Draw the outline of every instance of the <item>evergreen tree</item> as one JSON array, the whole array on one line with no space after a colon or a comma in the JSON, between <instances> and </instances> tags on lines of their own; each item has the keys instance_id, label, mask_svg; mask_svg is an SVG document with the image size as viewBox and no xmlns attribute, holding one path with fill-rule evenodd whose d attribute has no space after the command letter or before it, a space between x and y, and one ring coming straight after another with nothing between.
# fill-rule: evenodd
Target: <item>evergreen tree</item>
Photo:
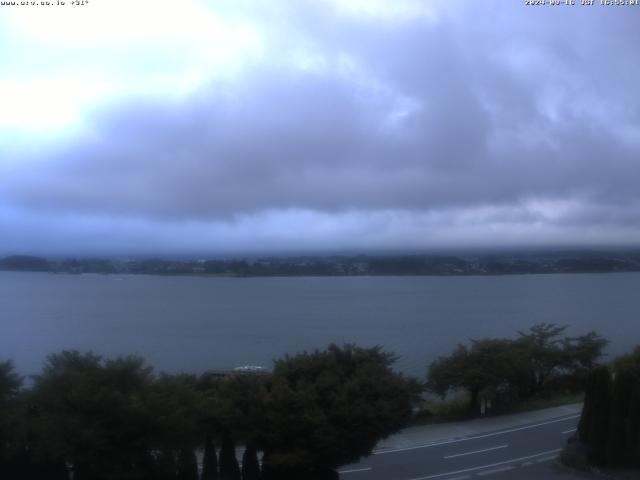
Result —
<instances>
[{"instance_id":1,"label":"evergreen tree","mask_svg":"<svg viewBox=\"0 0 640 480\"><path fill-rule=\"evenodd\" d=\"M181 448L178 456L177 475L177 480L198 480L198 474L197 461L195 453L192 449L186 448Z\"/></svg>"},{"instance_id":2,"label":"evergreen tree","mask_svg":"<svg viewBox=\"0 0 640 480\"><path fill-rule=\"evenodd\" d=\"M18 404L18 396L22 383L22 378L17 375L14 371L14 366L12 362L7 361L5 362L0 362L0 478L9 478L10 475L16 475L24 467L19 454L23 449L17 437L19 436L19 417L22 412Z\"/></svg>"},{"instance_id":3,"label":"evergreen tree","mask_svg":"<svg viewBox=\"0 0 640 480\"><path fill-rule=\"evenodd\" d=\"M175 480L178 472L176 457L174 451L163 449L157 455L155 463L154 474L155 480Z\"/></svg>"},{"instance_id":4,"label":"evergreen tree","mask_svg":"<svg viewBox=\"0 0 640 480\"><path fill-rule=\"evenodd\" d=\"M263 452L262 462L261 467L261 474L262 480L277 480L277 472L274 471L270 458L270 454L269 454L268 450Z\"/></svg>"},{"instance_id":5,"label":"evergreen tree","mask_svg":"<svg viewBox=\"0 0 640 480\"><path fill-rule=\"evenodd\" d=\"M631 398L634 385L634 378L628 370L617 371L614 383L611 405L609 415L609 427L606 439L606 464L614 467L623 466L630 462L631 446L629 442L631 435L629 420Z\"/></svg>"},{"instance_id":6,"label":"evergreen tree","mask_svg":"<svg viewBox=\"0 0 640 480\"><path fill-rule=\"evenodd\" d=\"M252 444L248 444L243 455L242 468L242 480L260 480L260 469L259 462L257 456L257 448Z\"/></svg>"},{"instance_id":7,"label":"evergreen tree","mask_svg":"<svg viewBox=\"0 0 640 480\"><path fill-rule=\"evenodd\" d=\"M220 480L240 480L241 476L240 470L236 456L235 445L230 435L226 433L223 438L220 454L219 464L220 474Z\"/></svg>"},{"instance_id":8,"label":"evergreen tree","mask_svg":"<svg viewBox=\"0 0 640 480\"><path fill-rule=\"evenodd\" d=\"M613 371L608 367L597 367L589 374L582 416L578 428L579 437L589 448L588 460L592 465L618 467L640 467L640 346L631 354L623 356L615 361Z\"/></svg>"},{"instance_id":9,"label":"evergreen tree","mask_svg":"<svg viewBox=\"0 0 640 480\"><path fill-rule=\"evenodd\" d=\"M612 381L611 370L605 366L599 366L594 369L588 377L587 388L585 395L585 402L578 430L581 440L590 446L589 461L600 466L606 461L606 449L609 426L609 414L611 406L611 399Z\"/></svg>"},{"instance_id":10,"label":"evergreen tree","mask_svg":"<svg viewBox=\"0 0 640 480\"><path fill-rule=\"evenodd\" d=\"M203 467L201 480L218 480L218 461L215 446L212 435L208 434L206 437L205 442L203 458Z\"/></svg>"},{"instance_id":11,"label":"evergreen tree","mask_svg":"<svg viewBox=\"0 0 640 480\"><path fill-rule=\"evenodd\" d=\"M616 376L615 380L616 386L614 393L614 405L611 413L612 421L610 436L612 443L617 444L617 451L612 444L609 454L609 458L612 464L622 467L640 466L640 346L631 353L623 356L616 360L615 365ZM611 435L616 435L615 440Z\"/></svg>"},{"instance_id":12,"label":"evergreen tree","mask_svg":"<svg viewBox=\"0 0 640 480\"><path fill-rule=\"evenodd\" d=\"M629 421L628 444L628 452L627 457L630 461L629 466L633 468L640 468L640 378L634 384L634 386L630 401Z\"/></svg>"}]
</instances>

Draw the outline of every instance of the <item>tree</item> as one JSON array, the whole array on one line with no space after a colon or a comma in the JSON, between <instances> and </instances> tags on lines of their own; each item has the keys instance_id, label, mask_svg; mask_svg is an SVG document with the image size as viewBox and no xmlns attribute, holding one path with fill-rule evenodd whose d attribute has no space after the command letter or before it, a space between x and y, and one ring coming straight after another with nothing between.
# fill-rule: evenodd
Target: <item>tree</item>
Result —
<instances>
[{"instance_id":1,"label":"tree","mask_svg":"<svg viewBox=\"0 0 640 480\"><path fill-rule=\"evenodd\" d=\"M465 378L465 373L471 364L469 349L465 345L459 344L450 356L440 356L430 364L427 376L427 388L438 395L444 397L453 389L472 389L473 385L467 386L467 382ZM474 403L472 400L472 407Z\"/></svg>"},{"instance_id":2,"label":"tree","mask_svg":"<svg viewBox=\"0 0 640 480\"><path fill-rule=\"evenodd\" d=\"M235 445L229 434L224 436L220 453L220 460L219 464L220 474L220 480L240 480L241 474L239 465L236 456Z\"/></svg>"},{"instance_id":3,"label":"tree","mask_svg":"<svg viewBox=\"0 0 640 480\"><path fill-rule=\"evenodd\" d=\"M517 349L513 341L505 339L483 339L481 340L472 340L470 348L460 344L449 357L441 357L432 363L429 369L427 386L432 391L443 397L453 390L462 389L469 393L469 410L477 414L480 408L480 398L489 399L496 403L510 403L517 398L517 391L523 380L524 358L521 351Z\"/></svg>"},{"instance_id":4,"label":"tree","mask_svg":"<svg viewBox=\"0 0 640 480\"><path fill-rule=\"evenodd\" d=\"M581 391L584 387L588 371L595 366L607 341L593 332L577 337L561 337L566 327L544 323L532 326L527 332L519 332L518 339L491 339L471 340L470 346L458 345L450 355L439 357L429 366L427 386L433 392L443 397L452 391L464 390L469 394L471 412L478 413L481 399L491 400L495 406L508 405L519 400L524 400L548 391L572 390Z\"/></svg>"},{"instance_id":5,"label":"tree","mask_svg":"<svg viewBox=\"0 0 640 480\"><path fill-rule=\"evenodd\" d=\"M598 361L603 356L603 351L609 342L594 331L591 331L584 335L576 337L570 337L563 340L563 347L566 359L566 365L575 372L582 371L587 371L595 367Z\"/></svg>"},{"instance_id":6,"label":"tree","mask_svg":"<svg viewBox=\"0 0 640 480\"><path fill-rule=\"evenodd\" d=\"M246 446L246 455L256 455L261 439L261 433L265 428L263 419L264 413L266 391L265 387L267 379L264 375L240 374L235 374L222 378L212 379L205 375L199 380L204 400L204 408L201 416L204 432L211 438L217 435L218 439L222 441L222 448L220 452L220 478L239 478L240 472L233 445L237 442ZM257 462L257 458L246 457L244 464L245 469L249 468L247 475L251 475L251 465Z\"/></svg>"},{"instance_id":7,"label":"tree","mask_svg":"<svg viewBox=\"0 0 640 480\"><path fill-rule=\"evenodd\" d=\"M177 466L177 480L198 480L198 474L197 461L195 453L192 449L186 447L179 450Z\"/></svg>"},{"instance_id":8,"label":"tree","mask_svg":"<svg viewBox=\"0 0 640 480\"><path fill-rule=\"evenodd\" d=\"M211 434L205 434L205 443L203 457L203 467L201 480L218 480L218 464L215 445Z\"/></svg>"},{"instance_id":9,"label":"tree","mask_svg":"<svg viewBox=\"0 0 640 480\"><path fill-rule=\"evenodd\" d=\"M37 443L35 447L41 456L72 465L75 479L125 479L142 478L149 463L149 433L154 420L150 417L145 398L152 379L151 369L139 357L127 357L103 362L101 358L91 353L83 354L73 351L65 351L60 354L49 356L41 375L36 378L32 396L36 412Z\"/></svg>"},{"instance_id":10,"label":"tree","mask_svg":"<svg viewBox=\"0 0 640 480\"><path fill-rule=\"evenodd\" d=\"M549 323L541 323L533 326L526 332L519 331L520 338L516 341L518 348L522 350L528 361L528 369L527 373L528 381L519 392L521 397L529 398L540 392L557 369L564 366L567 361L566 353L562 347L563 342L561 336L567 327Z\"/></svg>"},{"instance_id":11,"label":"tree","mask_svg":"<svg viewBox=\"0 0 640 480\"><path fill-rule=\"evenodd\" d=\"M243 455L242 468L242 480L260 480L260 466L258 460L257 453L257 449L254 444L250 444L246 446L245 451Z\"/></svg>"},{"instance_id":12,"label":"tree","mask_svg":"<svg viewBox=\"0 0 640 480\"><path fill-rule=\"evenodd\" d=\"M586 388L587 378L590 371L597 365L599 360L603 355L603 350L609 342L600 336L595 332L591 331L584 335L576 337L568 337L562 340L562 346L564 357L560 374L556 377L564 387L571 391L582 392Z\"/></svg>"},{"instance_id":13,"label":"tree","mask_svg":"<svg viewBox=\"0 0 640 480\"><path fill-rule=\"evenodd\" d=\"M610 369L606 366L600 366L592 370L588 378L584 404L582 413L578 428L578 432L580 440L590 446L589 460L596 464L603 464L605 460L605 451L607 440L611 399L612 381L612 375Z\"/></svg>"},{"instance_id":14,"label":"tree","mask_svg":"<svg viewBox=\"0 0 640 480\"><path fill-rule=\"evenodd\" d=\"M10 361L0 362L0 477L9 477L17 474L21 467L18 460L22 447L19 441L19 407L17 401L23 379L14 371L14 364Z\"/></svg>"},{"instance_id":15,"label":"tree","mask_svg":"<svg viewBox=\"0 0 640 480\"><path fill-rule=\"evenodd\" d=\"M6 405L6 403L14 399L17 395L22 385L23 379L14 371L15 369L13 362L9 361L0 362L0 405Z\"/></svg>"},{"instance_id":16,"label":"tree","mask_svg":"<svg viewBox=\"0 0 640 480\"><path fill-rule=\"evenodd\" d=\"M201 393L197 389L197 377L189 374L180 374L172 375L163 373L150 385L150 392L147 398L147 408L154 419L162 419L153 423L152 439L154 449L167 450L177 453L184 448L194 449L202 445L205 439L201 432L200 417L200 408L202 401Z\"/></svg>"},{"instance_id":17,"label":"tree","mask_svg":"<svg viewBox=\"0 0 640 480\"><path fill-rule=\"evenodd\" d=\"M591 464L599 466L624 467L640 467L640 346L632 354L626 355L616 360L612 369L606 366L596 367L589 375L583 410L578 429L579 439L588 446L589 452L588 459Z\"/></svg>"},{"instance_id":18,"label":"tree","mask_svg":"<svg viewBox=\"0 0 640 480\"><path fill-rule=\"evenodd\" d=\"M614 364L615 377L612 398L612 406L610 414L609 437L607 460L611 466L633 467L640 467L640 346L631 353L620 357Z\"/></svg>"},{"instance_id":19,"label":"tree","mask_svg":"<svg viewBox=\"0 0 640 480\"><path fill-rule=\"evenodd\" d=\"M152 469L153 473L152 480L176 480L178 472L177 456L173 450L163 449L156 452Z\"/></svg>"},{"instance_id":20,"label":"tree","mask_svg":"<svg viewBox=\"0 0 640 480\"><path fill-rule=\"evenodd\" d=\"M350 345L343 346L331 345L327 350L288 356L276 361L273 373L268 384L265 405L266 427L262 435L264 478L326 478L336 476L334 470L341 465L353 462L370 453L378 441L403 427L409 419L420 390L418 383L390 370L395 357L377 347L365 349Z\"/></svg>"}]
</instances>

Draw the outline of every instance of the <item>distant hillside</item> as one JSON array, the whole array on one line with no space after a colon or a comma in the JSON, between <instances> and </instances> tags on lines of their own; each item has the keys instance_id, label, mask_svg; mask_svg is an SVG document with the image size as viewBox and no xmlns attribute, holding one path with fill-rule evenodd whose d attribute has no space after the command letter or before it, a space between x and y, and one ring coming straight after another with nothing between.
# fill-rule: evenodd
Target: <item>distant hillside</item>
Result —
<instances>
[{"instance_id":1,"label":"distant hillside","mask_svg":"<svg viewBox=\"0 0 640 480\"><path fill-rule=\"evenodd\" d=\"M37 272L50 271L50 263L45 258L23 255L17 255L13 256L10 256L0 260L0 269L4 270L21 271L35 271Z\"/></svg>"},{"instance_id":2,"label":"distant hillside","mask_svg":"<svg viewBox=\"0 0 640 480\"><path fill-rule=\"evenodd\" d=\"M0 270L72 273L175 275L242 276L392 276L415 275L447 276L460 275L496 275L529 274L630 272L640 271L640 252L586 252L560 252L450 256L452 255L365 255L342 256L272 257L245 259L225 259L175 260L154 259L138 260L82 259L54 260L31 256L10 256L0 260Z\"/></svg>"}]
</instances>

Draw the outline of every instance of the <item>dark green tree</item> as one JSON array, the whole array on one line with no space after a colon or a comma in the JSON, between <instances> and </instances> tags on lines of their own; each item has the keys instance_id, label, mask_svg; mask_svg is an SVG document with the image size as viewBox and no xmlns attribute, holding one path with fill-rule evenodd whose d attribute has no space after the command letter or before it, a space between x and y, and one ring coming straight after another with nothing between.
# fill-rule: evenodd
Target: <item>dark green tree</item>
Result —
<instances>
[{"instance_id":1,"label":"dark green tree","mask_svg":"<svg viewBox=\"0 0 640 480\"><path fill-rule=\"evenodd\" d=\"M176 453L172 450L163 449L156 452L154 456L153 475L152 480L176 480L178 469L177 458Z\"/></svg>"},{"instance_id":2,"label":"dark green tree","mask_svg":"<svg viewBox=\"0 0 640 480\"><path fill-rule=\"evenodd\" d=\"M449 357L441 357L432 363L429 369L427 386L432 391L443 397L453 390L464 390L468 393L470 402L469 407L473 413L478 413L480 409L480 398L489 399L495 404L509 404L517 399L519 390L526 379L526 360L522 352L512 340L502 339L484 339L480 340L472 340L470 348L460 344Z\"/></svg>"},{"instance_id":3,"label":"dark green tree","mask_svg":"<svg viewBox=\"0 0 640 480\"><path fill-rule=\"evenodd\" d=\"M214 381L202 379L201 384L206 407L202 417L207 433L212 437L217 433L222 433L221 439L228 444L237 442L246 446L248 451L256 452L262 441L262 433L265 429L264 416L267 377L262 375L246 374L234 374ZM237 473L235 456L228 455L224 445L220 453L220 478L224 475L236 477Z\"/></svg>"},{"instance_id":4,"label":"dark green tree","mask_svg":"<svg viewBox=\"0 0 640 480\"><path fill-rule=\"evenodd\" d=\"M459 344L453 352L448 356L442 356L433 361L429 367L427 378L427 388L444 398L451 390L460 389L470 390L474 388L474 385L468 385L465 377L465 373L471 364L469 349L465 345ZM475 403L472 399L472 407L475 407Z\"/></svg>"},{"instance_id":5,"label":"dark green tree","mask_svg":"<svg viewBox=\"0 0 640 480\"><path fill-rule=\"evenodd\" d=\"M197 376L186 374L169 375L163 372L150 387L150 394L147 399L147 406L151 415L155 418L161 418L162 422L155 422L153 426L153 436L156 448L162 450L172 450L177 453L184 448L190 448L194 449L204 444L204 438L201 434L200 421L200 415L201 395L197 388Z\"/></svg>"},{"instance_id":6,"label":"dark green tree","mask_svg":"<svg viewBox=\"0 0 640 480\"><path fill-rule=\"evenodd\" d=\"M580 440L588 446L589 450L588 460L592 465L618 467L636 467L640 465L640 346L635 351L616 360L611 368L603 366L596 368L589 374L583 410L578 429Z\"/></svg>"},{"instance_id":7,"label":"dark green tree","mask_svg":"<svg viewBox=\"0 0 640 480\"><path fill-rule=\"evenodd\" d=\"M563 340L563 348L565 356L565 362L566 366L574 371L588 371L597 365L598 361L602 357L604 349L609 342L594 331L591 331L584 335L576 337L570 337Z\"/></svg>"},{"instance_id":8,"label":"dark green tree","mask_svg":"<svg viewBox=\"0 0 640 480\"><path fill-rule=\"evenodd\" d=\"M0 362L0 405L4 406L15 398L19 392L22 385L23 379L15 371L14 363L10 361Z\"/></svg>"},{"instance_id":9,"label":"dark green tree","mask_svg":"<svg viewBox=\"0 0 640 480\"><path fill-rule=\"evenodd\" d=\"M520 338L516 342L517 347L521 350L527 361L527 382L522 384L519 394L523 398L529 398L542 391L549 379L561 368L566 366L568 361L565 349L563 347L563 334L567 327L549 323L541 323L533 326L526 332L519 331Z\"/></svg>"},{"instance_id":10,"label":"dark green tree","mask_svg":"<svg viewBox=\"0 0 640 480\"><path fill-rule=\"evenodd\" d=\"M25 468L23 454L25 446L21 439L21 424L19 416L23 413L19 404L18 397L23 379L17 374L11 361L0 362L0 478L7 478L21 474Z\"/></svg>"},{"instance_id":11,"label":"dark green tree","mask_svg":"<svg viewBox=\"0 0 640 480\"><path fill-rule=\"evenodd\" d=\"M428 389L443 397L452 392L463 390L469 394L471 412L478 413L480 399L487 399L497 406L506 406L516 401L528 399L536 395L567 390L583 391L588 371L596 365L607 342L594 332L578 337L562 337L566 327L543 323L534 326L525 332L519 332L518 339L490 339L472 340L470 346L458 345L451 355L440 357L430 365L427 377Z\"/></svg>"},{"instance_id":12,"label":"dark green tree","mask_svg":"<svg viewBox=\"0 0 640 480\"><path fill-rule=\"evenodd\" d=\"M265 427L261 444L265 453L263 478L324 478L335 475L334 470L341 465L353 462L370 453L378 441L403 427L411 417L420 389L418 383L390 370L396 357L377 348L360 348L353 345L331 345L327 350L288 356L276 361L273 373L269 381L265 409Z\"/></svg>"},{"instance_id":13,"label":"dark green tree","mask_svg":"<svg viewBox=\"0 0 640 480\"><path fill-rule=\"evenodd\" d=\"M142 478L150 462L148 433L153 422L145 402L145 396L152 379L151 369L138 357L129 357L103 362L101 358L90 353L84 354L72 351L66 351L49 357L41 375L36 378L32 395L36 411L35 420L37 443L33 446L40 456L72 465L75 479L106 480Z\"/></svg>"},{"instance_id":14,"label":"dark green tree","mask_svg":"<svg viewBox=\"0 0 640 480\"><path fill-rule=\"evenodd\" d=\"M612 466L623 467L634 467L640 464L640 420L640 370L640 346L630 354L620 357L614 364L615 375L608 435L608 442L607 463Z\"/></svg>"},{"instance_id":15,"label":"dark green tree","mask_svg":"<svg viewBox=\"0 0 640 480\"><path fill-rule=\"evenodd\" d=\"M632 426L629 422L631 410L631 404L635 382L638 381L628 369L622 369L616 372L611 399L610 411L608 413L608 431L605 437L606 443L601 447L606 447L606 464L614 466L620 466L629 465L631 461L631 445L629 441L632 435Z\"/></svg>"},{"instance_id":16,"label":"dark green tree","mask_svg":"<svg viewBox=\"0 0 640 480\"><path fill-rule=\"evenodd\" d=\"M603 465L606 459L606 449L609 425L609 414L611 406L612 376L611 371L607 366L598 366L592 370L588 378L582 415L578 427L579 438L590 447L589 460L593 463Z\"/></svg>"}]
</instances>

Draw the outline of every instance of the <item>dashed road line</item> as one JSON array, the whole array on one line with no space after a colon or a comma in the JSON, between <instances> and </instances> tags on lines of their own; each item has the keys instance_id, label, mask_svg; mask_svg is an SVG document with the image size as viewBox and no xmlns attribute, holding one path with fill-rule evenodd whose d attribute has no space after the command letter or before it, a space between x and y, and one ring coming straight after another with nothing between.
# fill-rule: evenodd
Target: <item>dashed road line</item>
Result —
<instances>
[{"instance_id":1,"label":"dashed road line","mask_svg":"<svg viewBox=\"0 0 640 480\"><path fill-rule=\"evenodd\" d=\"M496 469L487 470L480 472L477 473L478 476L483 476L502 472L511 470L517 467L513 466L504 466L506 467L494 468Z\"/></svg>"},{"instance_id":2,"label":"dashed road line","mask_svg":"<svg viewBox=\"0 0 640 480\"><path fill-rule=\"evenodd\" d=\"M572 433L578 430L576 429L578 428L574 428L572 429L566 430L560 433L564 434L567 434Z\"/></svg>"},{"instance_id":3,"label":"dashed road line","mask_svg":"<svg viewBox=\"0 0 640 480\"><path fill-rule=\"evenodd\" d=\"M555 456L550 456L552 457L547 457L535 460L535 463L542 463L551 461L555 459L557 457Z\"/></svg>"},{"instance_id":4,"label":"dashed road line","mask_svg":"<svg viewBox=\"0 0 640 480\"><path fill-rule=\"evenodd\" d=\"M516 458L481 466L475 467L449 472L413 478L409 480L429 480L429 479L445 477L462 473L465 473L488 469L494 467L520 462L524 460L528 460L543 456L557 453L562 449L556 449L522 457Z\"/></svg>"},{"instance_id":5,"label":"dashed road line","mask_svg":"<svg viewBox=\"0 0 640 480\"><path fill-rule=\"evenodd\" d=\"M506 444L494 447L479 450L468 452L456 454L445 456L442 458L446 459L450 459L479 453L487 452L500 449L506 448L509 446Z\"/></svg>"}]
</instances>

